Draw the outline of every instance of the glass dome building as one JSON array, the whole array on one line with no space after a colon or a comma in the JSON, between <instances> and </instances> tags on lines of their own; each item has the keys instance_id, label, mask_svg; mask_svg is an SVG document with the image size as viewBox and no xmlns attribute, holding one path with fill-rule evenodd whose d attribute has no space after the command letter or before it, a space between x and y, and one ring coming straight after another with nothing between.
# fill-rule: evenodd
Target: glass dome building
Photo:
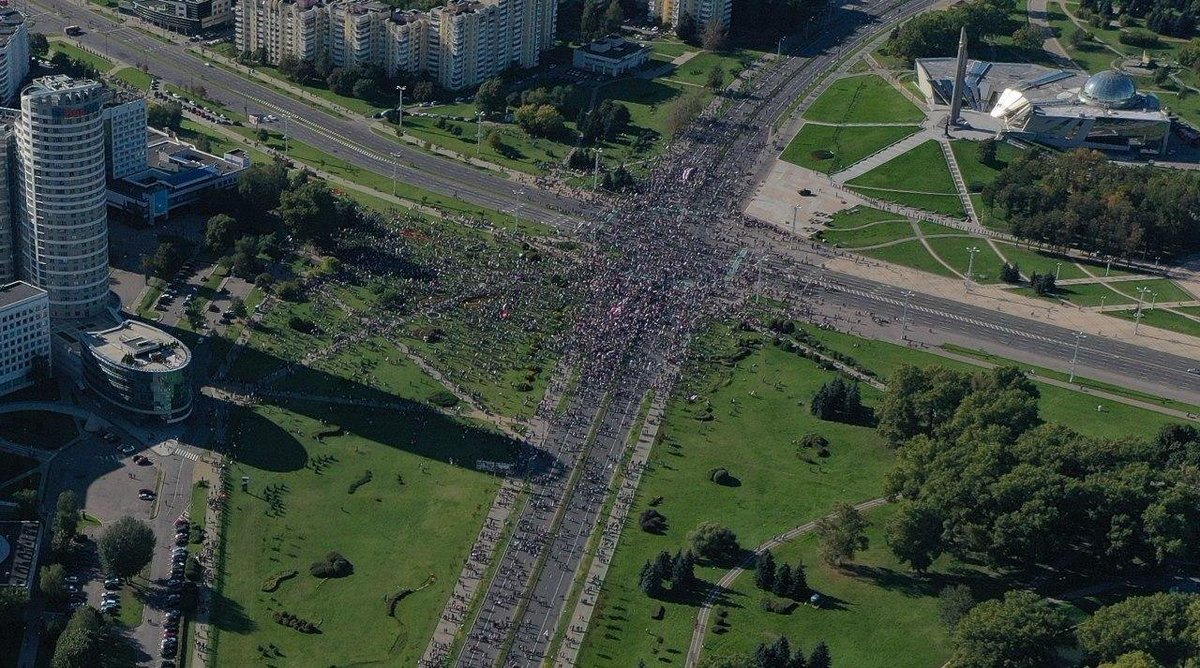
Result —
<instances>
[{"instance_id":1,"label":"glass dome building","mask_svg":"<svg viewBox=\"0 0 1200 668\"><path fill-rule=\"evenodd\" d=\"M1140 100L1135 84L1131 77L1124 73L1113 70L1106 70L1091 76L1081 89L1079 96L1080 101L1090 105L1114 109L1124 109L1139 106Z\"/></svg>"}]
</instances>

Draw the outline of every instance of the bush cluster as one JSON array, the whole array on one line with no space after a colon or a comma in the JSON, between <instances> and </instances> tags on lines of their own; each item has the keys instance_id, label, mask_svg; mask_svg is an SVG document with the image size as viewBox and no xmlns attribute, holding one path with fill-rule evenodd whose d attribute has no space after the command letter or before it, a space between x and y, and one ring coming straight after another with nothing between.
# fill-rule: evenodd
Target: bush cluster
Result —
<instances>
[{"instance_id":1,"label":"bush cluster","mask_svg":"<svg viewBox=\"0 0 1200 668\"><path fill-rule=\"evenodd\" d=\"M310 572L313 576L323 578L336 578L345 577L353 573L353 566L351 562L338 552L330 552L325 556L324 560L315 562L310 567Z\"/></svg>"},{"instance_id":2,"label":"bush cluster","mask_svg":"<svg viewBox=\"0 0 1200 668\"><path fill-rule=\"evenodd\" d=\"M274 620L279 624L307 634L318 634L322 632L316 625L309 621L305 620L285 611L276 611L273 616Z\"/></svg>"},{"instance_id":3,"label":"bush cluster","mask_svg":"<svg viewBox=\"0 0 1200 668\"><path fill-rule=\"evenodd\" d=\"M348 494L354 494L357 489L363 485L364 485L372 480L373 476L372 472L370 470L366 470L364 474L350 484L348 488Z\"/></svg>"}]
</instances>

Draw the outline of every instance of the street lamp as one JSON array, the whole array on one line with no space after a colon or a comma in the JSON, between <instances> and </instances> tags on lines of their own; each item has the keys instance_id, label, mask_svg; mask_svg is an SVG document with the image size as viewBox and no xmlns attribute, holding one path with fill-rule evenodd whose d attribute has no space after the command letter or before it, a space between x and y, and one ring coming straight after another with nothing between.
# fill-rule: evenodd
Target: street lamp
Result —
<instances>
[{"instance_id":1,"label":"street lamp","mask_svg":"<svg viewBox=\"0 0 1200 668\"><path fill-rule=\"evenodd\" d=\"M966 284L968 288L972 277L973 267L973 263L976 256L980 251L979 247L973 246L965 248L969 255L969 261L966 276Z\"/></svg>"},{"instance_id":2,"label":"street lamp","mask_svg":"<svg viewBox=\"0 0 1200 668\"><path fill-rule=\"evenodd\" d=\"M1070 367L1069 383L1074 383L1075 372L1079 348L1082 339L1086 338L1086 334L1080 331L1074 334L1075 340L1074 349Z\"/></svg>"},{"instance_id":3,"label":"street lamp","mask_svg":"<svg viewBox=\"0 0 1200 668\"><path fill-rule=\"evenodd\" d=\"M398 159L401 154L394 152L390 154L392 159L392 196L395 197L397 189L397 173Z\"/></svg>"},{"instance_id":4,"label":"street lamp","mask_svg":"<svg viewBox=\"0 0 1200 668\"><path fill-rule=\"evenodd\" d=\"M793 236L796 234L798 211L801 205L799 204L793 206L792 229Z\"/></svg>"},{"instance_id":5,"label":"street lamp","mask_svg":"<svg viewBox=\"0 0 1200 668\"><path fill-rule=\"evenodd\" d=\"M1055 279L1056 283L1058 282L1062 263L1060 262L1056 262L1056 266Z\"/></svg>"},{"instance_id":6,"label":"street lamp","mask_svg":"<svg viewBox=\"0 0 1200 668\"><path fill-rule=\"evenodd\" d=\"M407 87L405 86L396 86L396 89L399 94L399 98L397 108L397 117L398 131L402 132L403 112L403 94Z\"/></svg>"},{"instance_id":7,"label":"street lamp","mask_svg":"<svg viewBox=\"0 0 1200 668\"><path fill-rule=\"evenodd\" d=\"M482 122L484 114L482 111L477 111L475 115L477 123L476 144L476 153L479 154L482 140Z\"/></svg>"},{"instance_id":8,"label":"street lamp","mask_svg":"<svg viewBox=\"0 0 1200 668\"><path fill-rule=\"evenodd\" d=\"M514 207L513 213L514 215L514 228L519 230L519 212L525 192L522 188L511 192L518 197L517 203Z\"/></svg>"},{"instance_id":9,"label":"street lamp","mask_svg":"<svg viewBox=\"0 0 1200 668\"><path fill-rule=\"evenodd\" d=\"M595 154L595 159L593 175L593 179L592 192L595 192L597 188L598 179L600 167L600 159L602 151L602 148L597 148Z\"/></svg>"},{"instance_id":10,"label":"street lamp","mask_svg":"<svg viewBox=\"0 0 1200 668\"><path fill-rule=\"evenodd\" d=\"M904 298L903 312L902 316L902 338L907 338L903 333L907 331L908 321L908 314L910 299L915 293L909 290L904 290L901 294Z\"/></svg>"}]
</instances>

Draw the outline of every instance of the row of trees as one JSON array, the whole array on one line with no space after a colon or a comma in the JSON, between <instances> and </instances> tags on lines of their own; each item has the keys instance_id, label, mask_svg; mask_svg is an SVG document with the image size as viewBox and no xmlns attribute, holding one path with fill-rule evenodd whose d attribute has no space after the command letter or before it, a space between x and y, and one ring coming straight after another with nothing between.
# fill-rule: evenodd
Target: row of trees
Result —
<instances>
[{"instance_id":1,"label":"row of trees","mask_svg":"<svg viewBox=\"0 0 1200 668\"><path fill-rule=\"evenodd\" d=\"M661 551L654 560L645 562L639 574L639 588L647 595L654 598L660 597L665 593L664 580L670 585L670 591L677 594L688 590L695 582L694 570L696 562L695 557L691 551L677 551L674 556L665 551Z\"/></svg>"},{"instance_id":2,"label":"row of trees","mask_svg":"<svg viewBox=\"0 0 1200 668\"><path fill-rule=\"evenodd\" d=\"M807 582L806 573L803 564L797 564L794 568L785 562L777 565L773 554L768 550L757 556L755 563L755 585L758 589L770 592L782 598L789 598L795 600L801 600L807 597L810 591Z\"/></svg>"},{"instance_id":3,"label":"row of trees","mask_svg":"<svg viewBox=\"0 0 1200 668\"><path fill-rule=\"evenodd\" d=\"M869 410L861 403L861 394L857 383L838 376L822 385L810 401L810 412L821 420L836 421L851 424L862 424L870 421L871 416Z\"/></svg>"},{"instance_id":4,"label":"row of trees","mask_svg":"<svg viewBox=\"0 0 1200 668\"><path fill-rule=\"evenodd\" d=\"M753 656L749 662L740 664L749 668L830 668L832 664L832 658L827 644L823 641L818 642L806 658L802 647L797 647L793 654L791 642L787 636L781 636L769 643L760 643L757 647Z\"/></svg>"},{"instance_id":5,"label":"row of trees","mask_svg":"<svg viewBox=\"0 0 1200 668\"><path fill-rule=\"evenodd\" d=\"M953 56L956 52L961 29L965 28L970 42L976 44L988 37L1011 33L1023 26L1013 26L1008 17L1015 7L1013 0L971 0L945 10L922 13L914 17L893 31L885 47L889 54L910 61L917 58ZM1035 45L1040 48L1041 40Z\"/></svg>"},{"instance_id":6,"label":"row of trees","mask_svg":"<svg viewBox=\"0 0 1200 668\"><path fill-rule=\"evenodd\" d=\"M406 100L420 102L437 99L444 95L433 81L423 76L402 76L390 77L384 69L376 65L368 65L353 67L338 67L333 65L328 49L322 49L313 60L300 59L290 54L284 55L276 66L282 75L299 84L323 87L340 95L361 99L377 105L392 105L398 100L397 86L406 85ZM265 54L243 53L240 59L247 64L266 64Z\"/></svg>"},{"instance_id":7,"label":"row of trees","mask_svg":"<svg viewBox=\"0 0 1200 668\"><path fill-rule=\"evenodd\" d=\"M1193 3L1182 0L1134 0L1127 2L1113 2L1113 0L1082 0L1080 6L1095 13L1107 22L1115 17L1144 18L1147 27L1155 32L1176 37L1189 37L1194 34L1197 23L1200 19L1200 8Z\"/></svg>"},{"instance_id":8,"label":"row of trees","mask_svg":"<svg viewBox=\"0 0 1200 668\"><path fill-rule=\"evenodd\" d=\"M1083 149L1065 153L1055 153L1036 149L1024 152L1008 164L982 193L985 203L1002 211L1018 237L1101 253L1122 255L1151 254L1183 255L1200 250L1200 179L1188 171L1111 164L1102 153Z\"/></svg>"}]
</instances>

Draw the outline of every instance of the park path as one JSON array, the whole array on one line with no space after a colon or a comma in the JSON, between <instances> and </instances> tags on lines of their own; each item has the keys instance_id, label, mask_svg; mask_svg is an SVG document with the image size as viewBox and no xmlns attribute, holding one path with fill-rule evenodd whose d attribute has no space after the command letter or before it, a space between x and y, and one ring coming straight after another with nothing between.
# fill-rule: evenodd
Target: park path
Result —
<instances>
[{"instance_id":1,"label":"park path","mask_svg":"<svg viewBox=\"0 0 1200 668\"><path fill-rule=\"evenodd\" d=\"M1066 69L1080 69L1077 63L1071 59L1053 32L1048 20L1048 0L1028 0L1027 9L1027 14L1030 22L1033 26L1041 28L1044 36L1042 48L1056 63L1060 67Z\"/></svg>"},{"instance_id":2,"label":"park path","mask_svg":"<svg viewBox=\"0 0 1200 668\"><path fill-rule=\"evenodd\" d=\"M938 143L947 164L957 193L969 220L976 225L980 225L980 219L975 210L973 202L948 138L939 138Z\"/></svg>"},{"instance_id":3,"label":"park path","mask_svg":"<svg viewBox=\"0 0 1200 668\"><path fill-rule=\"evenodd\" d=\"M758 555L775 548L815 529L822 517L797 526L762 543L740 564L725 574L710 590L699 610L685 664L686 668L696 668L704 645L704 639L713 605L724 591L728 590L736 579L753 564ZM855 509L861 512L884 505L889 501L886 497L878 497L854 505Z\"/></svg>"},{"instance_id":4,"label":"park path","mask_svg":"<svg viewBox=\"0 0 1200 668\"><path fill-rule=\"evenodd\" d=\"M931 138L924 132L917 132L885 147L832 175L831 179L836 184L843 184L905 153Z\"/></svg>"}]
</instances>

